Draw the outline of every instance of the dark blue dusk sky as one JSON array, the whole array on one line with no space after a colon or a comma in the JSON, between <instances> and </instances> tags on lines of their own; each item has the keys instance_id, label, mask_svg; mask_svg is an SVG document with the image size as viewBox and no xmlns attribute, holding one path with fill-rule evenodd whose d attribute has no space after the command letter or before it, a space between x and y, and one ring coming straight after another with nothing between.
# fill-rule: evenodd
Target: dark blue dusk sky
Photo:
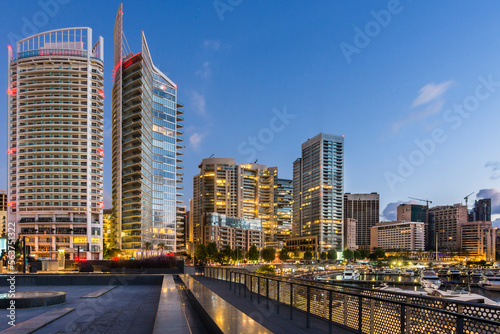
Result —
<instances>
[{"instance_id":1,"label":"dark blue dusk sky","mask_svg":"<svg viewBox=\"0 0 500 334\"><path fill-rule=\"evenodd\" d=\"M293 161L300 156L300 144L320 132L345 135L345 192L380 192L385 218L393 218L394 203L408 200L408 196L431 199L435 205L463 202L463 197L473 191L470 202L477 197L492 197L495 217L500 218L500 112L500 3L493 1L268 1L243 0L187 1L124 1L124 30L132 52L140 51L140 31L144 30L155 65L177 83L179 101L185 104L185 200L192 196L192 179L202 158L210 156L233 157L239 162L257 162L279 167L280 177L291 178ZM111 77L113 54L113 28L119 1L87 1L65 0L29 1L2 0L0 44L5 50L5 61L0 62L0 73L5 73L0 88L5 93L7 78L7 45L28 34L66 27L87 26L93 28L94 40L101 34L105 41L106 100L105 175L106 203L109 207L111 187ZM7 113L4 93L0 110L1 130L4 134L0 149L6 153ZM7 163L4 157L0 166L0 189L7 188Z\"/></svg>"}]
</instances>

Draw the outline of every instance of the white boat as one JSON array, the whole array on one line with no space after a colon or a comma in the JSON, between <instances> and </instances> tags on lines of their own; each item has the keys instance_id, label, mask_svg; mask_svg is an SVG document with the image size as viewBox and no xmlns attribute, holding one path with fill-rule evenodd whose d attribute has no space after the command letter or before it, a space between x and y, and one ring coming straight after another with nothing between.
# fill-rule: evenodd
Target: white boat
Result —
<instances>
[{"instance_id":1,"label":"white boat","mask_svg":"<svg viewBox=\"0 0 500 334\"><path fill-rule=\"evenodd\" d=\"M389 287L385 282L379 287L375 289L379 290L397 293L401 293L418 296L428 296L451 300L466 302L471 302L490 305L499 306L500 303L481 295L461 290L462 291L445 291L432 288L425 288L425 291L404 290L396 287Z\"/></svg>"},{"instance_id":2,"label":"white boat","mask_svg":"<svg viewBox=\"0 0 500 334\"><path fill-rule=\"evenodd\" d=\"M459 270L454 268L450 268L448 271L448 276L456 277L460 276L460 272Z\"/></svg>"},{"instance_id":3,"label":"white boat","mask_svg":"<svg viewBox=\"0 0 500 334\"><path fill-rule=\"evenodd\" d=\"M427 269L425 269L421 271L420 276L420 283L424 289L426 288L435 289L437 290L441 285L441 281L435 271Z\"/></svg>"},{"instance_id":4,"label":"white boat","mask_svg":"<svg viewBox=\"0 0 500 334\"><path fill-rule=\"evenodd\" d=\"M500 291L500 276L495 276L491 277L483 276L478 283L479 287L480 287L487 290L496 291Z\"/></svg>"},{"instance_id":5,"label":"white boat","mask_svg":"<svg viewBox=\"0 0 500 334\"><path fill-rule=\"evenodd\" d=\"M342 279L343 280L359 280L360 275L359 271L355 269L351 266L346 266L343 272Z\"/></svg>"},{"instance_id":6,"label":"white boat","mask_svg":"<svg viewBox=\"0 0 500 334\"><path fill-rule=\"evenodd\" d=\"M407 269L404 271L404 275L407 276L414 277L415 273L413 270L414 269Z\"/></svg>"}]
</instances>

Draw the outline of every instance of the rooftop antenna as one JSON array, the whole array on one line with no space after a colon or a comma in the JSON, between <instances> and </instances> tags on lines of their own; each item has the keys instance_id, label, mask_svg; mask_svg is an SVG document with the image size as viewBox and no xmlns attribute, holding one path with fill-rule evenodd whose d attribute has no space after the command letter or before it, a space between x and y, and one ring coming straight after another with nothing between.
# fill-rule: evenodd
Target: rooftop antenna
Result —
<instances>
[{"instance_id":1,"label":"rooftop antenna","mask_svg":"<svg viewBox=\"0 0 500 334\"><path fill-rule=\"evenodd\" d=\"M209 158L211 158L215 155L213 153Z\"/></svg>"},{"instance_id":2,"label":"rooftop antenna","mask_svg":"<svg viewBox=\"0 0 500 334\"><path fill-rule=\"evenodd\" d=\"M254 164L258 162L258 159L256 159L254 163Z\"/></svg>"}]
</instances>

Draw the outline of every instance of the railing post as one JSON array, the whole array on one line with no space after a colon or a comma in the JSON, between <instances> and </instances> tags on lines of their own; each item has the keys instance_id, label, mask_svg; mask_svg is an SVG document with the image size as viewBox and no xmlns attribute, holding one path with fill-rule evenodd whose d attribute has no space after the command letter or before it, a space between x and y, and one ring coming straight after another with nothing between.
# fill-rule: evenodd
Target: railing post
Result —
<instances>
[{"instance_id":1,"label":"railing post","mask_svg":"<svg viewBox=\"0 0 500 334\"><path fill-rule=\"evenodd\" d=\"M310 287L308 284L307 289L307 305L306 322L306 328L310 328L310 294Z\"/></svg>"},{"instance_id":2,"label":"railing post","mask_svg":"<svg viewBox=\"0 0 500 334\"><path fill-rule=\"evenodd\" d=\"M358 298L358 332L361 333L362 333L362 298L360 295Z\"/></svg>"},{"instance_id":3,"label":"railing post","mask_svg":"<svg viewBox=\"0 0 500 334\"><path fill-rule=\"evenodd\" d=\"M375 301L374 299L370 299L370 333L374 333L375 325ZM374 297L374 293L372 290L370 293L371 297Z\"/></svg>"},{"instance_id":4,"label":"railing post","mask_svg":"<svg viewBox=\"0 0 500 334\"><path fill-rule=\"evenodd\" d=\"M253 277L254 276L250 275L250 300L253 301Z\"/></svg>"},{"instance_id":5,"label":"railing post","mask_svg":"<svg viewBox=\"0 0 500 334\"><path fill-rule=\"evenodd\" d=\"M276 280L277 286L277 314L279 314L279 310L280 298L280 281L278 280Z\"/></svg>"},{"instance_id":6,"label":"railing post","mask_svg":"<svg viewBox=\"0 0 500 334\"><path fill-rule=\"evenodd\" d=\"M400 333L404 333L405 331L405 305L403 304L401 304L400 325Z\"/></svg>"},{"instance_id":7,"label":"railing post","mask_svg":"<svg viewBox=\"0 0 500 334\"><path fill-rule=\"evenodd\" d=\"M406 317L406 326L405 324L406 329L406 333L410 334L411 332L411 319L412 313L411 315L412 310L410 306L409 308L405 309ZM406 297L406 304L409 305L411 304L411 299L410 297Z\"/></svg>"},{"instance_id":8,"label":"railing post","mask_svg":"<svg viewBox=\"0 0 500 334\"><path fill-rule=\"evenodd\" d=\"M237 273L235 271L234 276L234 293L236 294L237 285L236 282Z\"/></svg>"},{"instance_id":9,"label":"railing post","mask_svg":"<svg viewBox=\"0 0 500 334\"><path fill-rule=\"evenodd\" d=\"M238 286L239 294L241 297L241 273L238 273L238 284L239 282Z\"/></svg>"},{"instance_id":10,"label":"railing post","mask_svg":"<svg viewBox=\"0 0 500 334\"><path fill-rule=\"evenodd\" d=\"M463 334L463 324L464 320L461 314L463 314L463 305L456 305L458 306L457 309L457 334Z\"/></svg>"},{"instance_id":11,"label":"railing post","mask_svg":"<svg viewBox=\"0 0 500 334\"><path fill-rule=\"evenodd\" d=\"M293 283L290 283L290 320L293 320Z\"/></svg>"},{"instance_id":12,"label":"railing post","mask_svg":"<svg viewBox=\"0 0 500 334\"><path fill-rule=\"evenodd\" d=\"M344 295L344 301L343 305L344 317L344 326L346 326L347 328L348 310L348 305L349 295L345 294Z\"/></svg>"},{"instance_id":13,"label":"railing post","mask_svg":"<svg viewBox=\"0 0 500 334\"><path fill-rule=\"evenodd\" d=\"M258 283L257 296L258 304L260 304L260 276L258 276Z\"/></svg>"},{"instance_id":14,"label":"railing post","mask_svg":"<svg viewBox=\"0 0 500 334\"><path fill-rule=\"evenodd\" d=\"M333 298L333 293L330 289L329 294L329 334L333 334L333 329L332 316Z\"/></svg>"},{"instance_id":15,"label":"railing post","mask_svg":"<svg viewBox=\"0 0 500 334\"><path fill-rule=\"evenodd\" d=\"M269 280L270 279L266 278L266 308L269 309Z\"/></svg>"},{"instance_id":16,"label":"railing post","mask_svg":"<svg viewBox=\"0 0 500 334\"><path fill-rule=\"evenodd\" d=\"M229 276L230 274L229 285L229 290L233 289L232 288L231 275L232 274L230 271ZM226 273L226 280L227 278L227 271Z\"/></svg>"},{"instance_id":17,"label":"railing post","mask_svg":"<svg viewBox=\"0 0 500 334\"><path fill-rule=\"evenodd\" d=\"M246 298L247 282L247 275L248 274L244 273L244 286L245 284L244 293L244 298Z\"/></svg>"}]
</instances>

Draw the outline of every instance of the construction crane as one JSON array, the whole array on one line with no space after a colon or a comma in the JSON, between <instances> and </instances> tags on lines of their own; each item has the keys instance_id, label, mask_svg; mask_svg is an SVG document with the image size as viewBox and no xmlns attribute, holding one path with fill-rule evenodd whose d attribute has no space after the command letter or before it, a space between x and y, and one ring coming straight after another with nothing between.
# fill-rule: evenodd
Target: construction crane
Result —
<instances>
[{"instance_id":1,"label":"construction crane","mask_svg":"<svg viewBox=\"0 0 500 334\"><path fill-rule=\"evenodd\" d=\"M417 198L409 197L411 199L423 202L426 202L427 208L429 208L429 204L433 202L427 199L421 199Z\"/></svg>"},{"instance_id":2,"label":"construction crane","mask_svg":"<svg viewBox=\"0 0 500 334\"><path fill-rule=\"evenodd\" d=\"M473 194L475 193L473 192L464 197L465 201L465 204L468 211L468 198Z\"/></svg>"}]
</instances>

